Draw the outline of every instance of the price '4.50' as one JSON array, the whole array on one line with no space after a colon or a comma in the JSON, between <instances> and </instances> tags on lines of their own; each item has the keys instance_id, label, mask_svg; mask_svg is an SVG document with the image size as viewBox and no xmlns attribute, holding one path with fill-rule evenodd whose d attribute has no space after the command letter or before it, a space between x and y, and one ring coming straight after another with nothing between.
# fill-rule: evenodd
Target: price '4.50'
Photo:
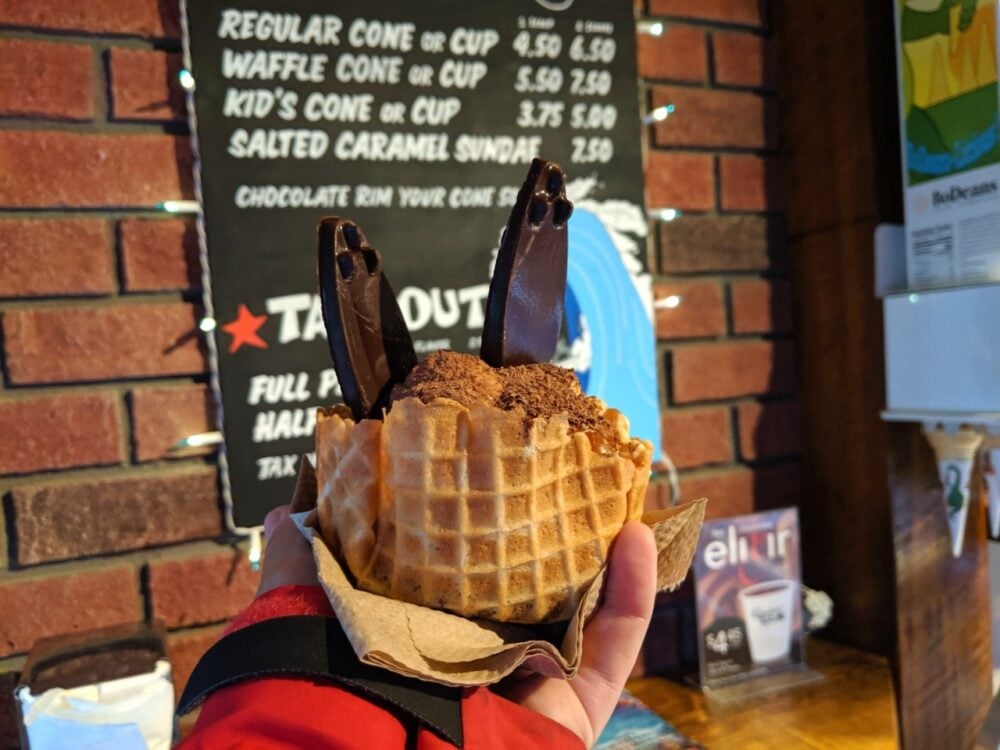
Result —
<instances>
[{"instance_id":1,"label":"price '4.50'","mask_svg":"<svg viewBox=\"0 0 1000 750\"><path fill-rule=\"evenodd\" d=\"M513 49L523 58L541 58L554 59L558 57L562 48L562 39L558 34L545 32L538 33L533 36L530 31L521 31L516 36L512 44Z\"/></svg>"}]
</instances>

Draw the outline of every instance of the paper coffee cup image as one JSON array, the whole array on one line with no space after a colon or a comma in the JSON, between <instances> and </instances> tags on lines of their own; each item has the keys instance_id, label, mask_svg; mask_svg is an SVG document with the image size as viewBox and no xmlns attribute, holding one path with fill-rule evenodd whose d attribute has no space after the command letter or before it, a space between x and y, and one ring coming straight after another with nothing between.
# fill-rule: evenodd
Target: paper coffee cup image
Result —
<instances>
[{"instance_id":1,"label":"paper coffee cup image","mask_svg":"<svg viewBox=\"0 0 1000 750\"><path fill-rule=\"evenodd\" d=\"M761 664L779 661L790 657L793 614L798 597L798 582L787 580L772 580L745 587L738 592L739 605L745 622L751 657L754 663Z\"/></svg>"}]
</instances>

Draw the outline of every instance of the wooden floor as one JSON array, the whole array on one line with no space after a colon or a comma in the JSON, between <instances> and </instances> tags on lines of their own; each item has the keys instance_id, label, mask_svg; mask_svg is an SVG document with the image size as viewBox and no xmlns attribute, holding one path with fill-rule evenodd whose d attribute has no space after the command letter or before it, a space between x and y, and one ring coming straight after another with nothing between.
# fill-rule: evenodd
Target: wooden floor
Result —
<instances>
[{"instance_id":1,"label":"wooden floor","mask_svg":"<svg viewBox=\"0 0 1000 750\"><path fill-rule=\"evenodd\" d=\"M639 678L629 682L628 689L683 733L712 750L816 750L891 750L898 747L896 716L891 676L886 660L859 651L819 640L809 640L807 647L807 661L810 667L823 675L823 679L807 684L724 703L709 699L700 690L661 678Z\"/></svg>"}]
</instances>

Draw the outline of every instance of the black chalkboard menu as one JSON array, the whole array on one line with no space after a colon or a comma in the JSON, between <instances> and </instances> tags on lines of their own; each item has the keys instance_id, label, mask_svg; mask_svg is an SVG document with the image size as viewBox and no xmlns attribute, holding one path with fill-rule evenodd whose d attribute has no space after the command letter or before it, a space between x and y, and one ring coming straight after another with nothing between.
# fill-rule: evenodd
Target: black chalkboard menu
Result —
<instances>
[{"instance_id":1,"label":"black chalkboard menu","mask_svg":"<svg viewBox=\"0 0 1000 750\"><path fill-rule=\"evenodd\" d=\"M655 377L645 239L633 6L630 0L493 0L489 2L316 0L191 0L185 10L186 63L194 78L193 112L207 277L206 306L217 324L211 344L225 438L224 487L236 527L258 526L269 509L290 499L300 455L313 451L314 409L338 401L339 390L325 340L315 276L315 227L321 216L339 215L356 220L382 255L419 354L440 348L477 352L490 271L499 236L532 156L539 155L563 164L577 210L571 223L570 275L563 363L576 368L586 388L628 413L635 433L657 441ZM652 389L652 404L628 406L626 399Z\"/></svg>"}]
</instances>

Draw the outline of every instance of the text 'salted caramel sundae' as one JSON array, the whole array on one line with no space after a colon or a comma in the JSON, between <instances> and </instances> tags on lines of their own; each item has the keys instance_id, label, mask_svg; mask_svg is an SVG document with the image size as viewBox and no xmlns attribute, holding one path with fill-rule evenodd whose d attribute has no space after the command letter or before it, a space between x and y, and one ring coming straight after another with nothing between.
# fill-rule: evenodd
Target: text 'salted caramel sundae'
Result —
<instances>
[{"instance_id":1,"label":"text 'salted caramel sundae'","mask_svg":"<svg viewBox=\"0 0 1000 750\"><path fill-rule=\"evenodd\" d=\"M393 292L381 271L381 259L355 224L333 217L321 223L319 269L324 312L332 354L347 406L320 411L317 424L318 521L324 539L363 590L461 615L508 622L537 623L567 620L575 613L583 593L605 563L610 544L626 521L640 518L652 457L652 445L629 437L626 417L581 392L573 372L547 364L555 352L565 291L568 218L573 207L565 198L565 176L559 166L536 158L520 192L502 241L488 300L481 357L445 351L431 354L418 364Z\"/></svg>"}]
</instances>

